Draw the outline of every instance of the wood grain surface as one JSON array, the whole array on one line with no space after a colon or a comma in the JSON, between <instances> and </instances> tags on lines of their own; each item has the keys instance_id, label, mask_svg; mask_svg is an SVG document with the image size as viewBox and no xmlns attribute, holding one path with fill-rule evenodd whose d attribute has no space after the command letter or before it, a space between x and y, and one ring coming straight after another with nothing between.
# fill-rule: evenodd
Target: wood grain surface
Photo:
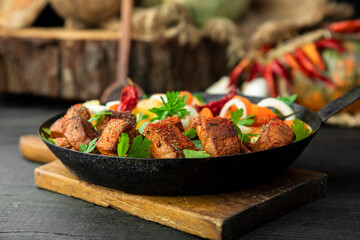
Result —
<instances>
[{"instance_id":1,"label":"wood grain surface","mask_svg":"<svg viewBox=\"0 0 360 240\"><path fill-rule=\"evenodd\" d=\"M25 158L32 161L43 163L47 163L52 161L57 160L57 158L49 149L41 139L38 135L28 134L30 135L24 135L19 138L19 147L20 151Z\"/></svg>"},{"instance_id":2,"label":"wood grain surface","mask_svg":"<svg viewBox=\"0 0 360 240\"><path fill-rule=\"evenodd\" d=\"M210 195L169 197L165 196L148 196L128 194L118 190L114 190L91 184L81 180L74 176L57 160L35 169L35 183L39 187L77 198L106 207L112 207L147 220L153 221L191 234L210 239L233 239L281 215L306 203L324 196L327 184L327 174L296 168L290 168L279 177L271 182L257 187L236 192Z\"/></svg>"}]
</instances>

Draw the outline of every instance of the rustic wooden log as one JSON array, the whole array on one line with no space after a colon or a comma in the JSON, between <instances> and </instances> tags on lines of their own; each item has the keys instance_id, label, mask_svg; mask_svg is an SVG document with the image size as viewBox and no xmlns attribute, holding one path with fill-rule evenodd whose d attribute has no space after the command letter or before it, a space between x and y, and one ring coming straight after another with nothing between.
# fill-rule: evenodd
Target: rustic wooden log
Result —
<instances>
[{"instance_id":1,"label":"rustic wooden log","mask_svg":"<svg viewBox=\"0 0 360 240\"><path fill-rule=\"evenodd\" d=\"M99 98L105 88L116 80L117 51L119 34L108 30L65 30L61 28L31 28L27 29L0 29L0 92L6 92L18 94L31 94L55 98L74 100L85 100ZM208 39L203 39L197 47L185 46L179 46L176 39L148 41L142 40L138 37L133 37L130 58L129 76L148 93L176 90L202 91L211 84L227 73L227 62L225 50L226 46L213 42Z\"/></svg>"}]
</instances>

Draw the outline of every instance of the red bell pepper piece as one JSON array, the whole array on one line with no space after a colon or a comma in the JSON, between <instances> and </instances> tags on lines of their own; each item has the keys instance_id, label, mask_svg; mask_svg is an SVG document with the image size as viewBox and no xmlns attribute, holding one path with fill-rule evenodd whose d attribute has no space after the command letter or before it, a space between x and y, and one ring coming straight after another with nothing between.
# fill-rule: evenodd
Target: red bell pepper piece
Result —
<instances>
[{"instance_id":1,"label":"red bell pepper piece","mask_svg":"<svg viewBox=\"0 0 360 240\"><path fill-rule=\"evenodd\" d=\"M272 66L270 63L269 65L265 66L263 74L263 76L267 84L269 92L270 97L277 97L278 93L278 92L275 80L273 75L273 71Z\"/></svg>"},{"instance_id":2,"label":"red bell pepper piece","mask_svg":"<svg viewBox=\"0 0 360 240\"><path fill-rule=\"evenodd\" d=\"M333 49L340 53L345 51L345 49L341 42L342 41L337 40L333 38L328 38L330 39L324 39L320 40L315 43L317 48L320 49L322 49L326 48Z\"/></svg>"},{"instance_id":3,"label":"red bell pepper piece","mask_svg":"<svg viewBox=\"0 0 360 240\"><path fill-rule=\"evenodd\" d=\"M225 104L227 102L231 99L236 95L236 87L234 84L233 86L228 94L227 94L222 98L219 100L210 102L202 106L200 106L196 105L196 108L199 113L201 109L205 108L209 108L213 114L213 116L218 116L221 110L221 109Z\"/></svg>"},{"instance_id":4,"label":"red bell pepper piece","mask_svg":"<svg viewBox=\"0 0 360 240\"><path fill-rule=\"evenodd\" d=\"M238 79L240 75L244 72L246 68L250 65L251 61L250 59L246 58L244 58L236 65L229 75L230 81L228 86L237 85Z\"/></svg>"},{"instance_id":5,"label":"red bell pepper piece","mask_svg":"<svg viewBox=\"0 0 360 240\"><path fill-rule=\"evenodd\" d=\"M299 61L300 64L315 77L319 79L327 85L332 88L335 88L335 85L331 80L324 76L319 73L310 61L306 56L301 49L296 49L296 56Z\"/></svg>"},{"instance_id":6,"label":"red bell pepper piece","mask_svg":"<svg viewBox=\"0 0 360 240\"><path fill-rule=\"evenodd\" d=\"M300 72L310 79L313 77L305 68L300 65L295 56L290 53L285 53L283 57L285 61L291 68Z\"/></svg>"}]
</instances>

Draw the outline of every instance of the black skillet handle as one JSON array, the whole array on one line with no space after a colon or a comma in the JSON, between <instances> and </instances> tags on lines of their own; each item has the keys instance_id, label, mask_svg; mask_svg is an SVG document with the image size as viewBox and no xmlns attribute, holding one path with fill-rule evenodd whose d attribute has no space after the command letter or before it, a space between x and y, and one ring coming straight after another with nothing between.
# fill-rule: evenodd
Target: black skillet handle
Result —
<instances>
[{"instance_id":1,"label":"black skillet handle","mask_svg":"<svg viewBox=\"0 0 360 240\"><path fill-rule=\"evenodd\" d=\"M322 123L326 122L329 118L344 108L348 106L360 98L360 86L357 86L338 98L331 102L325 106L320 110L317 113L320 118L321 118L322 122Z\"/></svg>"}]
</instances>

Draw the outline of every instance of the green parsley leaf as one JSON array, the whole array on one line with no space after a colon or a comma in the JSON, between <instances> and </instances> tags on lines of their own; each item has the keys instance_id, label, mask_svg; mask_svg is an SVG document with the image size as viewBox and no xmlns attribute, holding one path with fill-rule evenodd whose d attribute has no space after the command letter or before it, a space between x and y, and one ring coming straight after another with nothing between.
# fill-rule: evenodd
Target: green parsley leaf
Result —
<instances>
[{"instance_id":1,"label":"green parsley leaf","mask_svg":"<svg viewBox=\"0 0 360 240\"><path fill-rule=\"evenodd\" d=\"M198 151L186 149L184 149L183 152L185 156L185 158L205 158L210 157L210 154L205 151Z\"/></svg>"},{"instance_id":2,"label":"green parsley leaf","mask_svg":"<svg viewBox=\"0 0 360 240\"><path fill-rule=\"evenodd\" d=\"M149 139L145 138L143 139L141 135L139 135L134 138L134 139L130 149L127 155L127 157L134 158L148 158L150 155L151 142Z\"/></svg>"},{"instance_id":3,"label":"green parsley leaf","mask_svg":"<svg viewBox=\"0 0 360 240\"><path fill-rule=\"evenodd\" d=\"M137 118L137 124L142 121L145 120L149 119L150 116L147 114L144 115L143 113L140 113Z\"/></svg>"},{"instance_id":4,"label":"green parsley leaf","mask_svg":"<svg viewBox=\"0 0 360 240\"><path fill-rule=\"evenodd\" d=\"M190 139L194 138L196 135L196 130L194 129L190 129L184 132L184 134Z\"/></svg>"},{"instance_id":5,"label":"green parsley leaf","mask_svg":"<svg viewBox=\"0 0 360 240\"><path fill-rule=\"evenodd\" d=\"M119 142L117 148L117 152L119 157L124 157L130 146L129 143L129 138L128 134L124 133L121 133L121 137L119 137Z\"/></svg>"},{"instance_id":6,"label":"green parsley leaf","mask_svg":"<svg viewBox=\"0 0 360 240\"><path fill-rule=\"evenodd\" d=\"M48 128L42 128L42 131L49 135L50 137L51 133L49 128Z\"/></svg>"},{"instance_id":7,"label":"green parsley leaf","mask_svg":"<svg viewBox=\"0 0 360 240\"><path fill-rule=\"evenodd\" d=\"M278 96L277 99L284 102L285 103L290 106L296 99L297 98L297 94L293 94L293 95L286 97L284 97Z\"/></svg>"},{"instance_id":8,"label":"green parsley leaf","mask_svg":"<svg viewBox=\"0 0 360 240\"><path fill-rule=\"evenodd\" d=\"M164 101L163 97L161 97L161 98L163 105L157 108L153 108L148 111L155 113L157 115L150 121L161 120L165 119L170 116L178 115L180 119L183 119L186 115L190 115L190 112L188 111L184 108L187 104L186 102L187 98L187 94L180 98L180 92L167 92L166 94L167 102Z\"/></svg>"},{"instance_id":9,"label":"green parsley leaf","mask_svg":"<svg viewBox=\"0 0 360 240\"><path fill-rule=\"evenodd\" d=\"M142 134L143 134L146 127L149 123L150 122L144 122L138 129L138 131Z\"/></svg>"},{"instance_id":10,"label":"green parsley leaf","mask_svg":"<svg viewBox=\"0 0 360 240\"><path fill-rule=\"evenodd\" d=\"M51 138L50 137L48 138L47 139L42 131L41 135L43 138L44 139L49 142L56 145L55 141ZM43 128L42 130L44 130Z\"/></svg>"},{"instance_id":11,"label":"green parsley leaf","mask_svg":"<svg viewBox=\"0 0 360 240\"><path fill-rule=\"evenodd\" d=\"M144 93L142 97L142 99L148 99L149 98L147 94Z\"/></svg>"},{"instance_id":12,"label":"green parsley leaf","mask_svg":"<svg viewBox=\"0 0 360 240\"><path fill-rule=\"evenodd\" d=\"M194 144L197 150L200 150L202 148L202 144L200 140L191 140Z\"/></svg>"},{"instance_id":13,"label":"green parsley leaf","mask_svg":"<svg viewBox=\"0 0 360 240\"><path fill-rule=\"evenodd\" d=\"M95 121L96 123L92 125L95 127L96 127L100 120L100 119L104 119L104 115L112 115L114 114L110 111L106 109L102 110L96 114L91 118L88 121L91 123Z\"/></svg>"},{"instance_id":14,"label":"green parsley leaf","mask_svg":"<svg viewBox=\"0 0 360 240\"><path fill-rule=\"evenodd\" d=\"M299 141L309 136L310 132L308 128L306 128L304 123L300 120L299 119L295 119L293 122L293 125L292 123L291 128L294 132L296 136L296 139L293 141L295 142Z\"/></svg>"},{"instance_id":15,"label":"green parsley leaf","mask_svg":"<svg viewBox=\"0 0 360 240\"><path fill-rule=\"evenodd\" d=\"M95 138L88 144L90 145L84 144L83 143L80 147L80 151L85 153L89 153L93 151L95 147L95 144L98 139L99 138Z\"/></svg>"},{"instance_id":16,"label":"green parsley leaf","mask_svg":"<svg viewBox=\"0 0 360 240\"><path fill-rule=\"evenodd\" d=\"M197 98L202 104L205 104L206 103L204 99L201 94L197 93L192 95Z\"/></svg>"},{"instance_id":17,"label":"green parsley leaf","mask_svg":"<svg viewBox=\"0 0 360 240\"><path fill-rule=\"evenodd\" d=\"M243 109L238 109L235 111L231 112L231 119L235 125L249 126L253 124L254 120L252 118L256 116L254 115L249 115L241 119L241 118L243 115Z\"/></svg>"}]
</instances>

